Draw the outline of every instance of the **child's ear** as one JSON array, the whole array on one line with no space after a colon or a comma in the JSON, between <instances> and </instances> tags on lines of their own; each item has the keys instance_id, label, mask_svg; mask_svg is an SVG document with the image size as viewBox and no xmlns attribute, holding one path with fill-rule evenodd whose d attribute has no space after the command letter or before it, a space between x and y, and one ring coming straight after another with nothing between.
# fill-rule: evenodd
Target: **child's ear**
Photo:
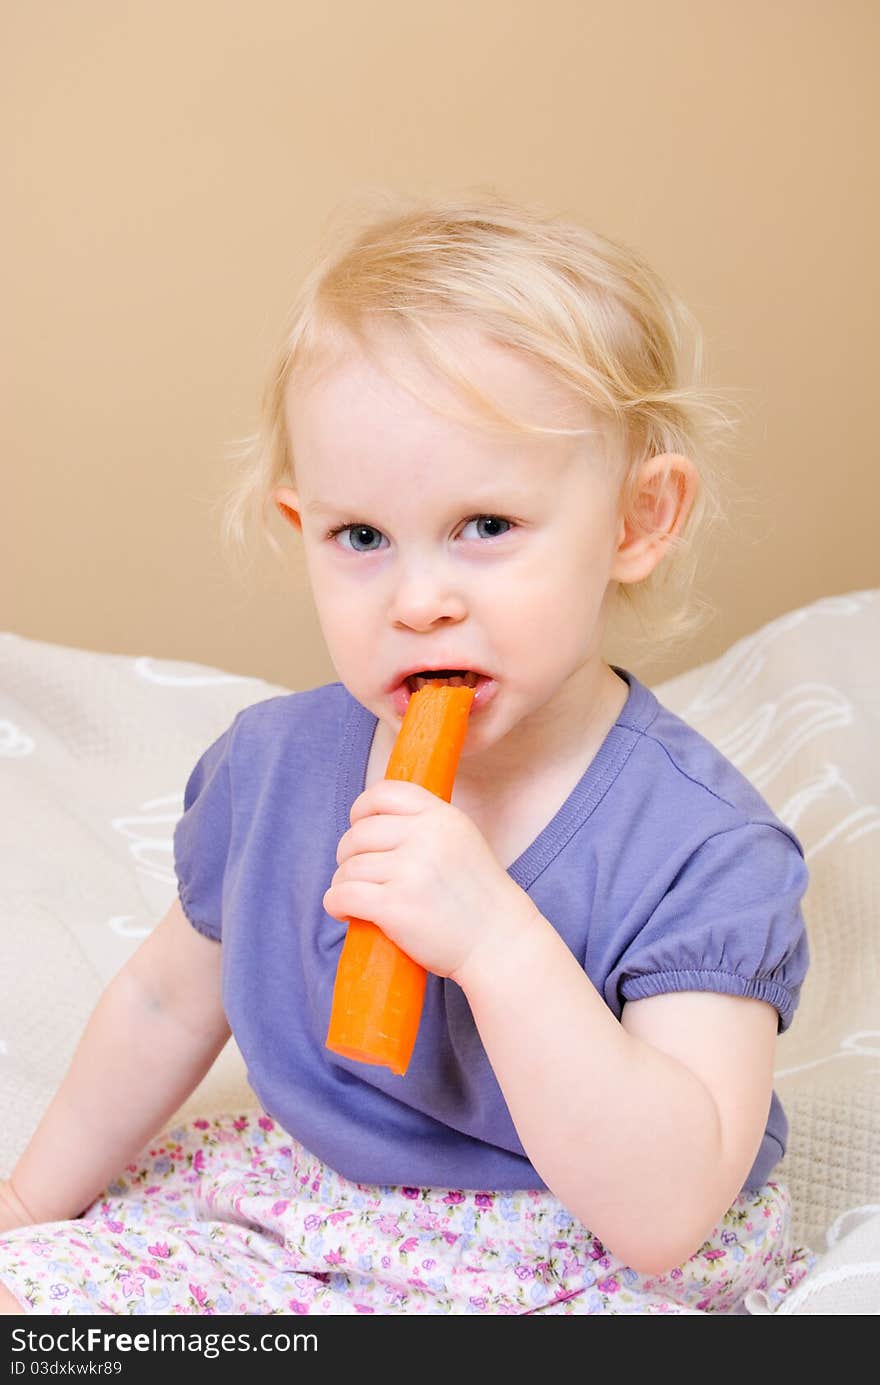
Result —
<instances>
[{"instance_id":1,"label":"child's ear","mask_svg":"<svg viewBox=\"0 0 880 1385\"><path fill-rule=\"evenodd\" d=\"M668 539L682 530L699 492L699 478L694 464L686 457L676 454L663 454L651 458L642 465L634 504L637 518L636 523L631 513L621 516L617 545L611 573L612 579L625 583L637 582L647 577L662 560L668 551Z\"/></svg>"},{"instance_id":2,"label":"child's ear","mask_svg":"<svg viewBox=\"0 0 880 1385\"><path fill-rule=\"evenodd\" d=\"M300 503L298 493L289 487L276 487L273 492L273 500L280 514L298 530L302 532L302 523L300 513Z\"/></svg>"}]
</instances>

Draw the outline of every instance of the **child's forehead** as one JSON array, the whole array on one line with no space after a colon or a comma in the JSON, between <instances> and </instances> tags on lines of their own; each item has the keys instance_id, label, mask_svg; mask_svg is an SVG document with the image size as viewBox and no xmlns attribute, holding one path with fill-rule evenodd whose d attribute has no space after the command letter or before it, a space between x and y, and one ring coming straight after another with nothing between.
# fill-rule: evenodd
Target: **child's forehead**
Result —
<instances>
[{"instance_id":1,"label":"child's forehead","mask_svg":"<svg viewBox=\"0 0 880 1385\"><path fill-rule=\"evenodd\" d=\"M315 351L291 372L284 397L289 423L304 410L336 409L342 399L366 398L378 406L401 402L405 394L475 427L493 426L490 409L496 409L495 430L509 428L505 418L547 428L580 429L599 426L597 417L571 387L557 377L546 364L526 352L496 338L481 326L464 320L428 325L441 361L435 364L427 347L417 347L400 329L372 327L362 341L340 327L324 337Z\"/></svg>"}]
</instances>

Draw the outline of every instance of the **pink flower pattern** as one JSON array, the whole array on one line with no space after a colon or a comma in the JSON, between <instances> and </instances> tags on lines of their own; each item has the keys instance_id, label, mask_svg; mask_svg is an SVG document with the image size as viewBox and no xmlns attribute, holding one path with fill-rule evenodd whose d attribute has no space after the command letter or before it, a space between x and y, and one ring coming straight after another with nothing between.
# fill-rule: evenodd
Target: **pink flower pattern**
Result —
<instances>
[{"instance_id":1,"label":"pink flower pattern","mask_svg":"<svg viewBox=\"0 0 880 1385\"><path fill-rule=\"evenodd\" d=\"M773 1308L813 1269L818 1257L792 1240L790 1196L784 1186L773 1181L740 1196L690 1259L662 1274L642 1275L623 1263L543 1189L512 1193L407 1186L376 1188L348 1181L300 1146L267 1115L257 1112L198 1119L162 1133L77 1220L18 1229L0 1238L0 1279L30 1313L283 1314L658 1314L734 1312L749 1289L763 1290Z\"/></svg>"}]
</instances>

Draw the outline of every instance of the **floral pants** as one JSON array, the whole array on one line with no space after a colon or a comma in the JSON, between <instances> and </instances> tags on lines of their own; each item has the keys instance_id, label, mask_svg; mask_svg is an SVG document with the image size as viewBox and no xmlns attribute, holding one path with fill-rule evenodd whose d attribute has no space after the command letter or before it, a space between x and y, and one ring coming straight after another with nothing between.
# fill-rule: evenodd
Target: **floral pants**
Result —
<instances>
[{"instance_id":1,"label":"floral pants","mask_svg":"<svg viewBox=\"0 0 880 1385\"><path fill-rule=\"evenodd\" d=\"M78 1219L23 1228L0 1236L0 1280L20 1302L24 1313L59 1314L629 1314L746 1313L745 1294L761 1288L773 1307L802 1280L818 1259L811 1251L791 1244L789 1194L772 1180L759 1190L740 1195L694 1256L667 1274L645 1276L622 1264L547 1191L486 1192L436 1188L366 1186L347 1180L316 1158L258 1111L197 1120L166 1130Z\"/></svg>"}]
</instances>

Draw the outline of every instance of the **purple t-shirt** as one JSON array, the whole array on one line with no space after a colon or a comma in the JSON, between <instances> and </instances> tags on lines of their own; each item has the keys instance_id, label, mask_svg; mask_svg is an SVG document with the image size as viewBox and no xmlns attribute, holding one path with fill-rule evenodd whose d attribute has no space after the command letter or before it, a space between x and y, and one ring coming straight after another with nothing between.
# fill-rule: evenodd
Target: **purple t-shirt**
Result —
<instances>
[{"instance_id":1,"label":"purple t-shirt","mask_svg":"<svg viewBox=\"0 0 880 1385\"><path fill-rule=\"evenodd\" d=\"M336 968L346 926L323 910L322 899L336 869L336 844L350 825L350 806L362 791L376 719L338 682L265 700L245 708L200 757L186 785L183 813L173 835L181 907L197 930L223 942L223 1000L258 1102L296 1139L341 1174L360 1183L502 1190L545 1187L524 1152L460 987L429 972L420 1031L406 1076L341 1058L324 1048ZM614 666L630 688L627 702L591 764L558 811L508 871L569 946L617 1018L625 1001L672 991L714 991L763 999L777 1008L779 1033L789 1028L808 964L808 944L800 903L808 878L801 845L742 774L700 734L668 709L633 674ZM761 1186L784 1152L788 1122L774 1091L762 1143L744 1188Z\"/></svg>"}]
</instances>

